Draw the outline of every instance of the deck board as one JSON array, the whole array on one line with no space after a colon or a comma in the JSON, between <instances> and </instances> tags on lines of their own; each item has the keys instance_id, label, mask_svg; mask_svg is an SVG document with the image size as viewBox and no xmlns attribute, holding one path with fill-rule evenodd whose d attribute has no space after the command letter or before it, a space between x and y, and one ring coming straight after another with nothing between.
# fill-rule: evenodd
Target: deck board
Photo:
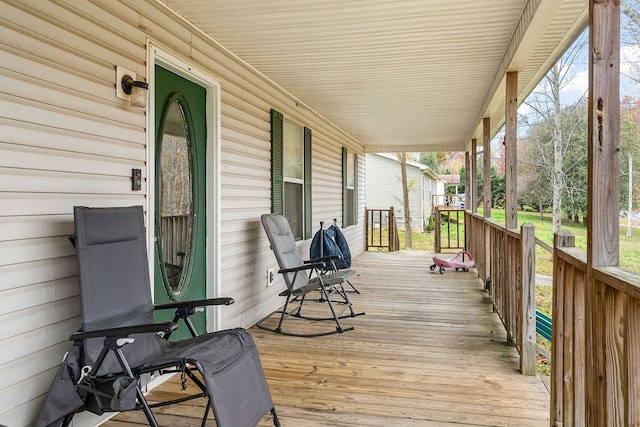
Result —
<instances>
[{"instance_id":1,"label":"deck board","mask_svg":"<svg viewBox=\"0 0 640 427\"><path fill-rule=\"evenodd\" d=\"M544 426L549 424L549 394L539 377L520 376L517 351L506 343L506 334L474 270L467 273L449 270L443 275L429 271L431 256L425 252L405 252L392 253L370 252L358 256L353 263L359 274L351 280L363 293L351 295L355 308L367 315L343 320L343 327L354 326L354 331L317 338L302 338L277 335L255 328L249 329L257 343L269 384L281 422L284 427L327 426L401 427L434 426ZM158 422L164 426L197 426L204 402L192 402L158 410ZM112 427L145 423L142 413L121 413L105 425ZM180 392L177 381L172 378L151 393L164 395ZM327 324L290 319L292 329L298 326L303 330L331 327ZM259 425L272 425L268 416ZM313 302L314 309L326 306Z\"/></svg>"}]
</instances>

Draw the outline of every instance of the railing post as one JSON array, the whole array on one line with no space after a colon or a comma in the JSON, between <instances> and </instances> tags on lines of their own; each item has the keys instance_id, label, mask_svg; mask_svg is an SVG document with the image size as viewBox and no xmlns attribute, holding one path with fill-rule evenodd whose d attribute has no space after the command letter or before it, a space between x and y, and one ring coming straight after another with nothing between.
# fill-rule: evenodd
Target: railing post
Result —
<instances>
[{"instance_id":1,"label":"railing post","mask_svg":"<svg viewBox=\"0 0 640 427\"><path fill-rule=\"evenodd\" d=\"M397 251L399 246L396 246L396 241L398 240L397 233L396 223L394 209L392 205L389 210L388 226L389 232L388 231L389 239L389 252Z\"/></svg>"},{"instance_id":2,"label":"railing post","mask_svg":"<svg viewBox=\"0 0 640 427\"><path fill-rule=\"evenodd\" d=\"M435 227L434 232L435 232L434 237L434 252L438 254L441 250L441 219L440 212L438 207L435 208L434 217L435 222L434 220Z\"/></svg>"},{"instance_id":3,"label":"railing post","mask_svg":"<svg viewBox=\"0 0 640 427\"><path fill-rule=\"evenodd\" d=\"M521 334L520 338L521 348L521 364L520 368L523 375L536 375L536 290L535 271L536 267L535 256L536 241L535 240L535 227L530 223L526 223L521 226L521 277L521 311L520 316Z\"/></svg>"},{"instance_id":4,"label":"railing post","mask_svg":"<svg viewBox=\"0 0 640 427\"><path fill-rule=\"evenodd\" d=\"M369 217L370 211L365 206L365 246L364 250L365 252L369 250L369 244L370 234L369 229L370 231L369 224Z\"/></svg>"},{"instance_id":5,"label":"railing post","mask_svg":"<svg viewBox=\"0 0 640 427\"><path fill-rule=\"evenodd\" d=\"M550 426L554 427L563 423L564 416L563 403L564 375L564 313L565 295L564 282L562 279L564 275L564 264L559 261L556 248L569 247L575 247L575 236L568 231L564 230L560 230L554 237L553 264L552 323L552 346L551 397L551 409Z\"/></svg>"}]
</instances>

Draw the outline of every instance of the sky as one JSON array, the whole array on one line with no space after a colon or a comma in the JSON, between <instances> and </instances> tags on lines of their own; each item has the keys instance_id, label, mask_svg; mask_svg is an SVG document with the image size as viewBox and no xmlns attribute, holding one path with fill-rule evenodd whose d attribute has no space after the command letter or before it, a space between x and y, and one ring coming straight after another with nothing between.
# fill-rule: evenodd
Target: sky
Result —
<instances>
[{"instance_id":1,"label":"sky","mask_svg":"<svg viewBox=\"0 0 640 427\"><path fill-rule=\"evenodd\" d=\"M620 95L621 99L626 96L634 98L640 98L640 39L633 44L628 42L622 43L620 54ZM561 87L560 96L562 105L571 105L576 103L580 99L587 95L589 74L588 71L588 43L585 43L579 54L570 66L568 81ZM527 116L533 111L527 104L525 100L518 109L518 113L522 116ZM523 137L527 132L526 126L522 126L518 128ZM633 40L638 37L631 36L627 36L623 33L622 38L625 40ZM534 91L542 91L540 86ZM622 30L624 33L626 27L623 24ZM496 137L503 135L503 130ZM582 37L587 37L586 32ZM640 4L637 0L635 4ZM532 118L531 121L536 120Z\"/></svg>"}]
</instances>

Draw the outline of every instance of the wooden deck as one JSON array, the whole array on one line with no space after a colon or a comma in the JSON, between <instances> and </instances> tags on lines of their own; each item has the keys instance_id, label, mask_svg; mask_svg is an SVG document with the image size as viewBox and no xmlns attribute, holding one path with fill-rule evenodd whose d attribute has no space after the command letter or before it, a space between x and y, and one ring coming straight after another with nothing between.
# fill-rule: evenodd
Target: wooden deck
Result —
<instances>
[{"instance_id":1,"label":"wooden deck","mask_svg":"<svg viewBox=\"0 0 640 427\"><path fill-rule=\"evenodd\" d=\"M357 310L366 311L366 315L344 320L344 326L356 326L354 331L317 338L284 337L255 328L249 329L257 343L276 407L283 427L328 426L533 426L549 426L549 393L539 378L519 375L517 351L506 344L506 335L474 270L468 273L449 270L443 275L429 271L432 255L421 252L368 252L356 258L353 264L359 275L352 281L363 293L351 297ZM162 426L198 426L200 421L194 417L202 411L191 403L164 408L158 418ZM122 413L105 425L113 427L145 423L141 412ZM178 391L177 379L171 379L151 393L171 394ZM268 415L259 426L273 425Z\"/></svg>"}]
</instances>

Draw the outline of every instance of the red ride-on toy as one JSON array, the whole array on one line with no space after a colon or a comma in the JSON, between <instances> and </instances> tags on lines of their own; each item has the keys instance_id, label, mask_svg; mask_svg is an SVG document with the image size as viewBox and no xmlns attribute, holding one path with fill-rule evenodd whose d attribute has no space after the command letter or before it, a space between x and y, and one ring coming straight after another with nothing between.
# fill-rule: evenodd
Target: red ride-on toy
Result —
<instances>
[{"instance_id":1,"label":"red ride-on toy","mask_svg":"<svg viewBox=\"0 0 640 427\"><path fill-rule=\"evenodd\" d=\"M457 271L460 269L466 272L469 268L473 267L475 263L473 258L469 252L463 250L457 254L452 258L448 260L441 259L435 256L433 258L434 265L433 263L430 267L430 271L434 271L438 266L440 274L444 274L446 268L453 268Z\"/></svg>"}]
</instances>

